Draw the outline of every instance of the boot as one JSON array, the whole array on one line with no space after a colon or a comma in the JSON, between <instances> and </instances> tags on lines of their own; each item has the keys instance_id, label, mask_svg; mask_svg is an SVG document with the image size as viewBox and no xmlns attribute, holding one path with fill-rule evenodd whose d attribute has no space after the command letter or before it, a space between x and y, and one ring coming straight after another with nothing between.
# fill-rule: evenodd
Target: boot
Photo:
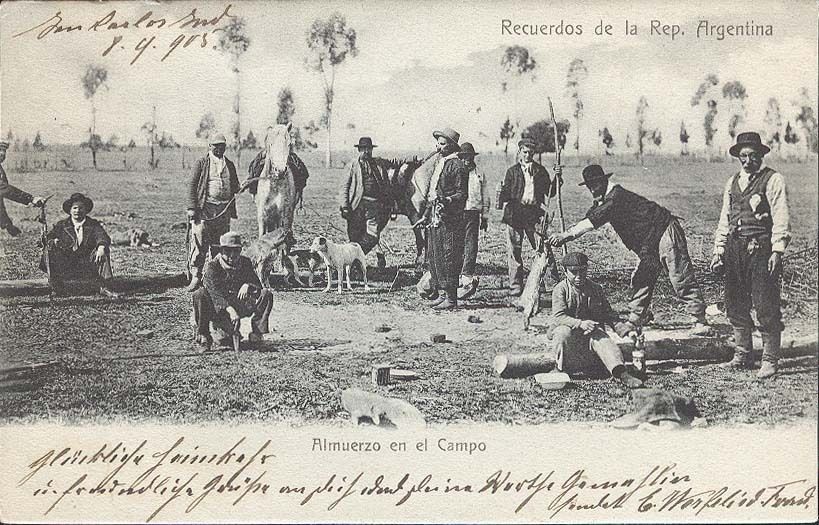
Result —
<instances>
[{"instance_id":1,"label":"boot","mask_svg":"<svg viewBox=\"0 0 819 525\"><path fill-rule=\"evenodd\" d=\"M457 308L457 286L446 289L442 294L442 301L436 305L432 307L435 310L452 310Z\"/></svg>"},{"instance_id":2,"label":"boot","mask_svg":"<svg viewBox=\"0 0 819 525\"><path fill-rule=\"evenodd\" d=\"M734 327L734 332L735 346L734 355L732 360L718 365L722 368L736 370L752 368L754 363L752 338L750 329L746 327Z\"/></svg>"},{"instance_id":3,"label":"boot","mask_svg":"<svg viewBox=\"0 0 819 525\"><path fill-rule=\"evenodd\" d=\"M377 268L382 269L386 268L386 262L385 255L382 253L378 253L376 254L377 260Z\"/></svg>"},{"instance_id":4,"label":"boot","mask_svg":"<svg viewBox=\"0 0 819 525\"><path fill-rule=\"evenodd\" d=\"M190 282L186 289L187 292L191 293L200 287L201 283L201 279L199 273L192 273Z\"/></svg>"},{"instance_id":5,"label":"boot","mask_svg":"<svg viewBox=\"0 0 819 525\"><path fill-rule=\"evenodd\" d=\"M781 340L781 332L776 332L772 333L762 333L763 349L762 364L760 369L757 374L757 379L767 379L776 375L777 371L777 365L780 354Z\"/></svg>"}]
</instances>

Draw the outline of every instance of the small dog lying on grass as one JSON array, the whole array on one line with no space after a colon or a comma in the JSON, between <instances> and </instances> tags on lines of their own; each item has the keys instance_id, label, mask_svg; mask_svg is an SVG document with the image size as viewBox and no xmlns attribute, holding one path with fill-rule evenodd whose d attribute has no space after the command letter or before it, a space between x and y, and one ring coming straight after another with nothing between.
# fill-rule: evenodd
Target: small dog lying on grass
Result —
<instances>
[{"instance_id":1,"label":"small dog lying on grass","mask_svg":"<svg viewBox=\"0 0 819 525\"><path fill-rule=\"evenodd\" d=\"M330 290L331 284L331 269L336 269L338 280L338 288L337 293L342 293L342 278L346 271L346 277L347 289L352 290L350 279L350 270L355 262L361 265L365 290L369 290L366 273L366 264L365 255L359 244L355 243L349 243L337 244L322 236L318 236L314 240L309 251L320 255L326 265L326 270L327 284L323 291L326 292Z\"/></svg>"},{"instance_id":2,"label":"small dog lying on grass","mask_svg":"<svg viewBox=\"0 0 819 525\"><path fill-rule=\"evenodd\" d=\"M132 228L123 232L114 232L111 236L112 245L121 246L141 247L145 246L150 247L159 245L149 240L149 234L143 230L138 228Z\"/></svg>"}]
</instances>

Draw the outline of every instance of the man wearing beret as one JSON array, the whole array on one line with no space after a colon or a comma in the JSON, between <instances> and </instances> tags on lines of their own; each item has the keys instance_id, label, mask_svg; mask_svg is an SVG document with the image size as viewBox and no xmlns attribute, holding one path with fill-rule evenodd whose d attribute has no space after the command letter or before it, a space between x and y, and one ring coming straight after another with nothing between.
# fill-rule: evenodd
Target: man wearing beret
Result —
<instances>
[{"instance_id":1,"label":"man wearing beret","mask_svg":"<svg viewBox=\"0 0 819 525\"><path fill-rule=\"evenodd\" d=\"M426 199L425 217L428 226L427 245L427 255L430 268L432 293L428 296L434 300L429 305L435 310L449 310L457 308L458 300L458 284L462 266L465 241L464 232L464 209L468 192L468 175L463 162L458 156L460 134L450 127L432 133L437 142L437 149L440 155L433 170Z\"/></svg>"},{"instance_id":2,"label":"man wearing beret","mask_svg":"<svg viewBox=\"0 0 819 525\"><path fill-rule=\"evenodd\" d=\"M569 252L562 261L566 277L554 287L552 295L552 315L553 327L552 344L555 351L558 369L570 374L595 369L602 363L611 375L630 388L642 387L643 381L632 375L625 367L622 352L606 332L605 325L610 324L621 336L625 335L629 328L612 309L601 286L587 278L588 259L585 254L578 252Z\"/></svg>"},{"instance_id":3,"label":"man wearing beret","mask_svg":"<svg viewBox=\"0 0 819 525\"><path fill-rule=\"evenodd\" d=\"M189 257L191 280L188 289L189 293L195 290L201 285L202 270L209 249L213 257L220 236L229 231L231 218L237 218L236 207L234 196L238 193L240 187L234 163L224 156L226 148L226 137L222 134L216 134L210 141L208 154L195 163L189 181L188 206L187 212L188 220L192 222L190 234L190 248Z\"/></svg>"},{"instance_id":4,"label":"man wearing beret","mask_svg":"<svg viewBox=\"0 0 819 525\"><path fill-rule=\"evenodd\" d=\"M502 222L507 225L508 278L511 296L520 296L523 288L523 278L522 243L525 235L533 249L536 249L535 234L535 227L544 213L542 206L547 198L556 195L558 184L562 183L561 178L562 170L561 166L555 166L555 180L551 179L547 170L540 164L534 161L536 144L533 139L524 137L518 144L520 161L507 170L498 196L497 209L504 209Z\"/></svg>"},{"instance_id":5,"label":"man wearing beret","mask_svg":"<svg viewBox=\"0 0 819 525\"><path fill-rule=\"evenodd\" d=\"M593 196L594 204L587 212L585 218L564 233L555 233L550 236L550 242L554 247L575 239L609 222L628 249L639 255L640 261L631 278L632 295L629 304L629 321L636 326L651 321L650 306L655 285L661 270L665 269L677 295L685 304L686 312L694 319L693 335L709 335L713 332L707 324L703 299L688 252L686 238L678 219L667 209L616 184L609 188L608 180L612 173L605 173L601 166L595 164L585 167L582 173L583 181L580 185L585 185Z\"/></svg>"},{"instance_id":6,"label":"man wearing beret","mask_svg":"<svg viewBox=\"0 0 819 525\"><path fill-rule=\"evenodd\" d=\"M752 307L756 310L762 336L763 349L762 364L756 377L763 379L773 377L777 371L783 325L781 318L779 282L782 256L791 239L787 193L784 179L780 173L764 164L763 159L770 150L754 131L737 134L736 143L728 151L740 161L741 171L729 177L725 185L720 219L715 233L714 254L711 266L714 271L725 270L725 303L727 316L734 329L735 351L733 359L722 366L732 369L746 369L753 367L752 338L754 323L750 313Z\"/></svg>"},{"instance_id":7,"label":"man wearing beret","mask_svg":"<svg viewBox=\"0 0 819 525\"><path fill-rule=\"evenodd\" d=\"M358 159L351 163L349 172L342 185L340 196L340 214L347 222L347 229L349 240L358 243L366 254L375 249L378 267L382 268L386 266L386 260L380 246L380 236L388 221L393 207L393 192L387 169L398 168L405 163L417 163L417 159L387 159L373 156L373 151L377 146L373 142L371 137L363 136L354 147L359 151Z\"/></svg>"},{"instance_id":8,"label":"man wearing beret","mask_svg":"<svg viewBox=\"0 0 819 525\"><path fill-rule=\"evenodd\" d=\"M40 268L49 273L52 289L57 295L62 294L64 281L68 279L98 278L100 287L100 294L115 298L119 295L112 290L113 277L110 259L110 250L111 240L101 223L88 216L94 205L93 201L81 193L74 193L63 203L62 208L69 217L57 222L46 236L48 256L48 265L45 252L40 262Z\"/></svg>"},{"instance_id":9,"label":"man wearing beret","mask_svg":"<svg viewBox=\"0 0 819 525\"><path fill-rule=\"evenodd\" d=\"M34 197L30 194L10 184L6 173L1 164L5 161L7 151L9 147L9 142L5 140L0 140L0 229L4 229L12 236L18 236L21 230L15 226L8 215L5 206L5 199L26 205L41 206L45 203L41 197Z\"/></svg>"},{"instance_id":10,"label":"man wearing beret","mask_svg":"<svg viewBox=\"0 0 819 525\"><path fill-rule=\"evenodd\" d=\"M227 232L220 237L219 242L220 253L209 261L204 270L203 285L193 293L194 318L196 322L196 342L203 351L211 349L210 323L231 336L239 333L241 318L250 316L252 330L248 340L252 343L260 341L263 334L269 331L268 324L274 297L269 289L263 288L254 270L251 260L241 255L242 243L240 234L236 232Z\"/></svg>"}]
</instances>

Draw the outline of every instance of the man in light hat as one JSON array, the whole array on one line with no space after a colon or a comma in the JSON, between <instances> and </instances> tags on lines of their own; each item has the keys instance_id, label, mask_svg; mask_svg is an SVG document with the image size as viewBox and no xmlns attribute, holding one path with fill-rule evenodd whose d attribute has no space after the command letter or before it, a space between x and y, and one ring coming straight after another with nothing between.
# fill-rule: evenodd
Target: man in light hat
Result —
<instances>
[{"instance_id":1,"label":"man in light hat","mask_svg":"<svg viewBox=\"0 0 819 525\"><path fill-rule=\"evenodd\" d=\"M518 142L519 154L519 161L507 170L498 195L497 209L504 209L502 222L507 225L507 252L509 292L513 296L521 296L524 278L523 272L522 247L524 236L528 239L532 249L536 249L535 228L545 212L543 208L547 198L556 195L558 185L562 183L561 176L563 167L555 166L555 178L551 179L547 169L533 159L537 145L533 139L525 137Z\"/></svg>"},{"instance_id":2,"label":"man in light hat","mask_svg":"<svg viewBox=\"0 0 819 525\"><path fill-rule=\"evenodd\" d=\"M386 261L380 245L380 236L388 221L394 205L393 192L387 170L392 168L396 169L405 163L418 164L418 159L414 157L409 159L387 159L373 156L373 150L377 147L369 136L361 137L355 147L359 153L357 160L351 163L349 172L342 185L340 196L340 214L347 222L347 229L349 240L358 243L366 255L375 248L378 268L386 267Z\"/></svg>"},{"instance_id":3,"label":"man in light hat","mask_svg":"<svg viewBox=\"0 0 819 525\"><path fill-rule=\"evenodd\" d=\"M605 325L609 323L622 337L630 328L626 323L622 323L618 315L612 309L601 286L587 278L588 259L585 254L578 252L570 252L561 260L565 271L565 278L554 287L552 295L552 318L553 328L552 343L556 356L558 369L569 374L596 369L602 363L611 375L629 388L640 388L644 383L625 368L622 352L606 332Z\"/></svg>"},{"instance_id":4,"label":"man in light hat","mask_svg":"<svg viewBox=\"0 0 819 525\"><path fill-rule=\"evenodd\" d=\"M239 332L241 318L250 316L252 330L248 339L251 343L260 341L263 334L269 331L268 325L273 303L272 293L268 288L263 288L254 270L251 260L241 255L242 243L240 234L236 232L227 232L219 237L219 254L209 261L204 270L203 285L193 293L194 318L196 322L196 342L204 351L210 349L212 342L210 331L210 323L231 337Z\"/></svg>"},{"instance_id":5,"label":"man in light hat","mask_svg":"<svg viewBox=\"0 0 819 525\"><path fill-rule=\"evenodd\" d=\"M231 218L237 218L235 199L240 187L234 163L224 156L226 148L226 137L222 134L216 134L210 140L209 153L194 164L189 183L189 189L187 215L192 224L190 232L190 244L189 261L191 280L187 289L190 293L201 285L202 271L209 249L212 256L215 255L214 245L218 243L220 236L229 231Z\"/></svg>"},{"instance_id":6,"label":"man in light hat","mask_svg":"<svg viewBox=\"0 0 819 525\"><path fill-rule=\"evenodd\" d=\"M68 217L56 223L46 237L48 256L48 265L46 265L45 252L40 262L40 268L49 274L53 291L57 294L62 294L64 281L71 279L95 278L99 279L100 294L114 298L119 296L112 288L113 277L110 258L110 250L111 240L101 223L88 216L94 205L93 200L81 193L75 193L62 203L62 208Z\"/></svg>"},{"instance_id":7,"label":"man in light hat","mask_svg":"<svg viewBox=\"0 0 819 525\"><path fill-rule=\"evenodd\" d=\"M705 318L705 305L688 251L685 235L677 217L664 207L616 184L609 188L608 180L612 173L605 173L601 166L593 164L583 168L581 186L587 186L594 199L593 206L586 212L586 217L564 233L555 233L550 236L550 243L555 247L575 239L609 222L628 249L639 255L640 261L631 278L631 291L629 322L635 325L641 325L653 319L650 309L653 292L661 269L665 268L675 293L686 305L686 312L693 318L694 324L691 334L705 336L713 333Z\"/></svg>"},{"instance_id":8,"label":"man in light hat","mask_svg":"<svg viewBox=\"0 0 819 525\"><path fill-rule=\"evenodd\" d=\"M775 375L780 352L781 332L784 327L781 318L779 281L782 267L782 256L791 239L787 193L783 176L775 170L764 165L763 158L770 150L754 131L737 134L736 143L728 151L741 163L741 170L726 181L719 221L715 234L714 251L711 267L714 271L725 270L725 303L727 316L734 329L735 351L733 359L722 366L733 369L745 369L753 367L752 338L754 323L750 313L752 307L756 310L762 336L763 348L762 365L756 377L766 379Z\"/></svg>"},{"instance_id":9,"label":"man in light hat","mask_svg":"<svg viewBox=\"0 0 819 525\"><path fill-rule=\"evenodd\" d=\"M8 215L5 206L5 198L23 205L42 206L45 200L40 197L35 197L28 193L10 184L9 184L7 175L2 165L5 160L7 151L9 147L9 142L5 140L0 140L0 229L4 229L12 236L16 236L20 234L21 230L15 226Z\"/></svg>"},{"instance_id":10,"label":"man in light hat","mask_svg":"<svg viewBox=\"0 0 819 525\"><path fill-rule=\"evenodd\" d=\"M490 202L486 189L486 175L476 167L475 158L478 154L471 143L464 142L458 155L463 161L468 174L468 191L464 214L465 246L458 293L460 299L467 299L475 293L478 285L478 278L475 274L479 236L479 230L486 231L488 227L488 221Z\"/></svg>"},{"instance_id":11,"label":"man in light hat","mask_svg":"<svg viewBox=\"0 0 819 525\"><path fill-rule=\"evenodd\" d=\"M428 228L427 243L427 254L431 276L431 307L437 310L450 310L458 307L458 283L462 266L465 241L464 234L464 209L468 193L468 176L463 162L458 156L460 134L450 127L432 133L437 142L437 149L441 156L437 161L433 170L426 199L425 219Z\"/></svg>"}]
</instances>

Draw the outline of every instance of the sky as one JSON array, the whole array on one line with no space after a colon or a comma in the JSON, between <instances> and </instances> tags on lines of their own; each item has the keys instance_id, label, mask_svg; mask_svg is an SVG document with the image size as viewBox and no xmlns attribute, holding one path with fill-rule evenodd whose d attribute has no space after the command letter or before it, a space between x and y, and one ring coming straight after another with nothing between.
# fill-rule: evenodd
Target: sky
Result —
<instances>
[{"instance_id":1,"label":"sky","mask_svg":"<svg viewBox=\"0 0 819 525\"><path fill-rule=\"evenodd\" d=\"M647 125L663 132L665 151L677 151L680 122L685 121L693 147L702 144L703 107L691 107L690 99L707 74L716 74L722 82L738 80L747 88L745 129L761 129L769 97L777 97L785 120L794 119L799 88L807 87L812 106L817 106L817 9L815 1L747 2L588 2L580 6L557 2L311 2L258 2L233 0L171 3L147 2L84 3L78 2L3 2L0 6L0 131L32 138L39 130L46 143L78 143L86 138L91 119L91 102L84 97L80 79L88 64L99 64L109 71L108 87L95 95L98 134L146 143L140 129L156 109L157 126L185 144L200 145L195 132L204 113L212 112L221 131L230 129L236 80L224 55L212 48L218 37L212 27L166 27L195 10L198 17L212 19L224 12L245 18L250 47L240 60L242 130L260 134L276 120L276 95L285 85L293 91L296 104L295 124L302 125L321 116L323 95L320 76L305 66L305 34L312 21L340 11L357 33L359 54L337 67L333 148L349 148L362 135L370 135L386 149L421 149L433 147L432 130L451 125L480 150L495 149L499 129L507 115L524 126L548 116L547 96L552 98L558 118L572 119L571 141L577 131L565 85L569 62L582 58L589 72L580 85L585 114L580 123L580 148L593 153L599 146L598 130L607 126L620 146L633 127L639 97L648 100ZM533 79L512 79L506 94L500 88L504 77L499 62L505 48L525 45L537 62ZM701 19L713 24L771 25L771 36L696 37ZM503 19L513 24L562 27L564 34L504 35ZM724 147L731 142L727 132L728 104L717 91L707 96L718 99L718 143ZM84 26L79 30L36 36L46 26L15 36L50 20L59 10L63 26ZM116 9L115 23L129 22L129 27L91 30L92 24ZM650 34L651 21L679 26L683 35ZM177 37L186 39L198 34L186 49L181 43L162 61ZM612 35L594 35L595 26L600 22L612 25ZM154 38L132 66L138 42ZM144 27L153 18L165 18L166 28ZM153 14L137 30L133 23L149 10ZM637 26L637 35L625 35L626 21ZM565 33L568 26L582 25L582 35ZM117 37L123 37L105 57L101 55ZM315 137L323 148L324 133ZM201 48L203 32L209 43Z\"/></svg>"}]
</instances>

